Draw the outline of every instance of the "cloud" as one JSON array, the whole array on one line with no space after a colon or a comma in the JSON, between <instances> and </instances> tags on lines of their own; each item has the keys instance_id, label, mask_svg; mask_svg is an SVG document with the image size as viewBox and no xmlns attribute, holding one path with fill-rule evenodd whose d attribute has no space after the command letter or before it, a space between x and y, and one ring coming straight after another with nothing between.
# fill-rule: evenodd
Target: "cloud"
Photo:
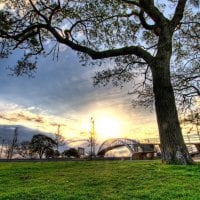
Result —
<instances>
[{"instance_id":1,"label":"cloud","mask_svg":"<svg viewBox=\"0 0 200 200\"><path fill-rule=\"evenodd\" d=\"M101 88L99 87L93 87L91 78L96 70L95 68L89 67L82 67L77 56L74 52L69 50L61 52L59 60L53 62L51 57L44 58L40 58L38 64L38 69L35 75L35 78L19 77L13 77L7 76L8 71L2 68L0 69L3 76L0 77L0 82L1 96L0 101L9 102L15 102L15 104L30 108L36 112L35 107L39 107L43 110L52 114L59 115L68 111L79 110L90 104L97 102L102 102L106 99L111 100L113 104L123 104L126 94L128 90L121 91L120 89L109 86ZM11 60L1 60L3 66L14 65L15 61L19 56L17 52Z\"/></svg>"},{"instance_id":2,"label":"cloud","mask_svg":"<svg viewBox=\"0 0 200 200\"><path fill-rule=\"evenodd\" d=\"M53 126L56 124L60 124L57 122L58 123L49 120L50 117L49 116L41 115L34 114L26 110L23 110L22 109L18 110L5 112L2 112L0 115L1 122L0 124L27 124L31 127L37 127L37 128L50 125ZM55 118L54 120L56 120Z\"/></svg>"},{"instance_id":3,"label":"cloud","mask_svg":"<svg viewBox=\"0 0 200 200\"><path fill-rule=\"evenodd\" d=\"M8 121L17 122L19 120L17 118L13 117L8 117L1 114L0 116L0 120L1 119Z\"/></svg>"},{"instance_id":4,"label":"cloud","mask_svg":"<svg viewBox=\"0 0 200 200\"><path fill-rule=\"evenodd\" d=\"M50 137L54 137L55 136L51 133L44 132L40 131L37 129L33 129L20 125L0 125L0 142L2 142L2 140L6 140L4 141L8 143L11 141L12 141L14 135L14 131L17 127L18 129L18 142L24 141L31 140L32 136L38 134L44 134L50 136Z\"/></svg>"},{"instance_id":5,"label":"cloud","mask_svg":"<svg viewBox=\"0 0 200 200\"><path fill-rule=\"evenodd\" d=\"M75 102L86 94L86 95L93 89L90 77L88 77L87 73L90 72L88 68L84 68L80 66L78 59L76 55L70 51L61 52L60 58L58 62L55 61L53 62L51 57L43 58L40 59L38 65L38 69L35 75L35 78L20 77L16 77L8 76L9 71L5 69L6 67L14 64L19 55L17 56L18 52L13 56L12 60L0 60L2 66L6 66L1 68L0 67L0 71L2 75L0 78L1 101L8 102L6 101L14 102L18 105L22 105L28 107L40 107L44 110L51 110L52 113L59 113L65 109L67 109L71 106L69 102Z\"/></svg>"}]
</instances>

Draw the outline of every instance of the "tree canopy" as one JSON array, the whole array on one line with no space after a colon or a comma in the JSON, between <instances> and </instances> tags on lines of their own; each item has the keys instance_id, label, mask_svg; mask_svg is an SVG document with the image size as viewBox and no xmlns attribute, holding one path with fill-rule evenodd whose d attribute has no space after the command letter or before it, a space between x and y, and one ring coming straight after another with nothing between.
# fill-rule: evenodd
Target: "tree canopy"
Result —
<instances>
[{"instance_id":1,"label":"tree canopy","mask_svg":"<svg viewBox=\"0 0 200 200\"><path fill-rule=\"evenodd\" d=\"M77 149L73 148L70 148L68 149L62 152L64 153L61 153L65 156L69 157L73 157L78 158L80 157L78 152Z\"/></svg>"},{"instance_id":2,"label":"tree canopy","mask_svg":"<svg viewBox=\"0 0 200 200\"><path fill-rule=\"evenodd\" d=\"M42 157L48 150L48 152L52 150L53 150L54 147L56 147L56 142L51 138L45 135L39 134L35 135L34 135L29 145L30 149L32 152L33 153L39 154L38 155L41 160L42 158Z\"/></svg>"}]
</instances>

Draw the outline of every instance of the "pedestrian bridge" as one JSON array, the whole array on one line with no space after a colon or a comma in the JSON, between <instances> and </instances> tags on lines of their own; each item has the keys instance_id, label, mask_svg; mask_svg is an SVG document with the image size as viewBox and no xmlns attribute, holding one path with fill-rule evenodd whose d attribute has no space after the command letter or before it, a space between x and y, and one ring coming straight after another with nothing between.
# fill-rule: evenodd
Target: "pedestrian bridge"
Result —
<instances>
[{"instance_id":1,"label":"pedestrian bridge","mask_svg":"<svg viewBox=\"0 0 200 200\"><path fill-rule=\"evenodd\" d=\"M154 151L154 145L152 144L142 144L139 142L135 140L126 138L116 138L112 139L109 139L103 142L99 148L98 153L97 151L97 156L105 156L106 153L111 150L122 147L127 147L127 148L130 152L132 156L136 153L142 152L147 153L153 153Z\"/></svg>"}]
</instances>

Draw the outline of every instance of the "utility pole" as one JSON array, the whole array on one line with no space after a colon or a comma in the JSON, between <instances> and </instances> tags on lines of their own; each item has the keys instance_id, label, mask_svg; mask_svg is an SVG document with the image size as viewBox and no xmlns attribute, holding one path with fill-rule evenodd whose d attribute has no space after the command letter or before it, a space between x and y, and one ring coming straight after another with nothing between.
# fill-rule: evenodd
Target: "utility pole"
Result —
<instances>
[{"instance_id":1,"label":"utility pole","mask_svg":"<svg viewBox=\"0 0 200 200\"><path fill-rule=\"evenodd\" d=\"M60 123L57 127L56 141L57 145L57 152L59 148L59 144L60 140L59 142L60 136Z\"/></svg>"},{"instance_id":2,"label":"utility pole","mask_svg":"<svg viewBox=\"0 0 200 200\"><path fill-rule=\"evenodd\" d=\"M93 117L91 117L91 127L90 136L90 140L91 154L91 159L94 155L95 158L95 122Z\"/></svg>"},{"instance_id":3,"label":"utility pole","mask_svg":"<svg viewBox=\"0 0 200 200\"><path fill-rule=\"evenodd\" d=\"M57 126L57 130L55 134L55 140L57 144L57 152L59 150L59 146L64 146L65 144L65 139L62 135L61 130L61 126L59 123Z\"/></svg>"}]
</instances>

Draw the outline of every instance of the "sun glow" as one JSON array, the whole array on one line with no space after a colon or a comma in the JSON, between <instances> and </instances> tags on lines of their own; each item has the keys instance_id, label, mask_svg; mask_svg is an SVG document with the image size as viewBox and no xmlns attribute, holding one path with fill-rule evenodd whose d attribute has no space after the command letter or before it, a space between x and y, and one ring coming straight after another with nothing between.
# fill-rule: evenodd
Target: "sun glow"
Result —
<instances>
[{"instance_id":1,"label":"sun glow","mask_svg":"<svg viewBox=\"0 0 200 200\"><path fill-rule=\"evenodd\" d=\"M95 130L98 138L100 139L104 139L120 137L121 133L121 122L117 119L109 117L104 117L96 120L95 126Z\"/></svg>"},{"instance_id":2,"label":"sun glow","mask_svg":"<svg viewBox=\"0 0 200 200\"><path fill-rule=\"evenodd\" d=\"M25 109L13 104L14 105L0 106L0 125L22 125L27 127L33 129L44 132L52 133L56 133L58 129L58 124L60 127L60 133L68 140L78 140L82 139L87 140L91 136L92 130L92 122L91 118L95 119L94 120L94 124L95 138L98 143L100 143L107 139L112 138L125 138L140 139L152 137L156 137L155 136L157 132L153 122L153 120L149 120L149 118L141 116L139 111L137 114L131 114L133 115L128 114L121 109L110 109L103 107L92 109L87 109L87 111L83 111L78 115L73 114L70 118L68 112L66 115L60 116L49 115L38 108L32 107Z\"/></svg>"},{"instance_id":3,"label":"sun glow","mask_svg":"<svg viewBox=\"0 0 200 200\"><path fill-rule=\"evenodd\" d=\"M0 10L4 8L5 4L4 3L0 3Z\"/></svg>"},{"instance_id":4,"label":"sun glow","mask_svg":"<svg viewBox=\"0 0 200 200\"><path fill-rule=\"evenodd\" d=\"M95 135L96 139L100 140L104 140L109 138L113 138L120 137L121 133L121 121L118 119L117 119L110 117L97 117L95 118L94 119L94 127ZM81 134L82 136L86 136L87 135L89 137L92 130L92 124L90 120L83 122L81 126L81 130L82 130Z\"/></svg>"},{"instance_id":5,"label":"sun glow","mask_svg":"<svg viewBox=\"0 0 200 200\"><path fill-rule=\"evenodd\" d=\"M108 111L97 110L89 112L92 113L83 119L81 127L82 133L82 137L85 133L85 136L90 136L92 129L93 124L91 119L95 120L94 121L94 128L95 136L96 140L100 141L105 140L111 138L115 138L122 137L125 127L124 128L125 125L120 117L122 117L123 116L118 117L117 113L113 111L107 110Z\"/></svg>"},{"instance_id":6,"label":"sun glow","mask_svg":"<svg viewBox=\"0 0 200 200\"><path fill-rule=\"evenodd\" d=\"M90 122L91 116L94 120L95 137L97 141L101 142L107 139L112 138L124 138L141 139L147 137L155 137L154 135L157 133L156 128L153 123L154 122L153 120L149 120L149 118L141 116L141 112L129 114L128 114L122 110L124 109L119 109L96 107L95 111L91 108L88 108L84 115L79 117L84 120L82 120L82 124L81 129L83 134L80 135L83 137L89 137L91 133L92 125L91 120Z\"/></svg>"}]
</instances>

